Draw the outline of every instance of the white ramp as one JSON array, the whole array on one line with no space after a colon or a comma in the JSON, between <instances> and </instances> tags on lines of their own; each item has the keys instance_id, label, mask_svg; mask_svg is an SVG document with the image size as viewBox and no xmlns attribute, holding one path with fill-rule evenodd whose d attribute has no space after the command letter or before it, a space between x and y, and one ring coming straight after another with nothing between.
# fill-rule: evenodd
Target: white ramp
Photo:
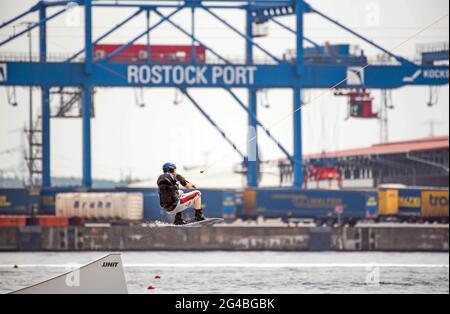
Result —
<instances>
[{"instance_id":1,"label":"white ramp","mask_svg":"<svg viewBox=\"0 0 450 314\"><path fill-rule=\"evenodd\" d=\"M127 294L128 292L123 266L120 254L110 254L98 260L67 273L35 285L13 292L13 294Z\"/></svg>"}]
</instances>

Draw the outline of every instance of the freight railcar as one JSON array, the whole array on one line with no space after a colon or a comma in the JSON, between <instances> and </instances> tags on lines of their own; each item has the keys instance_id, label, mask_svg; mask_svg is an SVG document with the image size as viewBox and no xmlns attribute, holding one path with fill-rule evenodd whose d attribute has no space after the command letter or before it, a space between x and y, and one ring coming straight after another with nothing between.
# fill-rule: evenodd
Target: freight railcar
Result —
<instances>
[{"instance_id":1,"label":"freight railcar","mask_svg":"<svg viewBox=\"0 0 450 314\"><path fill-rule=\"evenodd\" d=\"M257 217L291 219L289 218L312 219L319 223L333 224L339 219L348 223L354 223L361 220L387 221L432 222L448 223L449 211L449 193L447 189L413 187L415 188L382 187L379 191L372 190L366 191L336 190L307 190L283 188L273 189L246 189L242 191L213 189L202 189L203 206L208 217L221 217L231 220L239 218L246 219L256 219ZM80 194L91 193L103 195L90 203L89 207L94 205L93 212L98 211L100 205L105 206L106 195L117 193L128 194L137 193L141 195L142 209L142 215L130 219L129 213L107 215L98 213L97 219L111 217L115 219L130 220L153 221L157 220L168 221L171 217L160 207L158 189L152 188L86 189L69 187L61 188L43 188L39 190L15 189L0 189L0 216L3 216L6 224L10 224L11 219L4 216L11 215L30 217L37 214L46 217L43 221L46 226L49 221L48 217L56 215L56 206L58 195L70 193ZM63 215L75 216L67 212ZM60 223L52 220L51 224ZM72 206L77 204L72 200ZM79 201L78 206L84 206Z\"/></svg>"},{"instance_id":2,"label":"freight railcar","mask_svg":"<svg viewBox=\"0 0 450 314\"><path fill-rule=\"evenodd\" d=\"M319 223L335 224L339 219L344 223L355 224L358 220L371 219L377 215L378 207L378 195L376 191L320 190L278 189L247 189L244 193L244 205L239 216L245 219L254 219L258 217L271 218L281 218L285 220L292 218L299 218L312 219Z\"/></svg>"},{"instance_id":3,"label":"freight railcar","mask_svg":"<svg viewBox=\"0 0 450 314\"><path fill-rule=\"evenodd\" d=\"M237 209L240 203L240 199L236 197L239 193L234 190L212 189L201 189L202 195L202 204L206 215L210 217L219 217L229 219L235 219L237 214ZM149 221L168 221L172 218L171 215L167 215L166 211L160 207L160 203L158 189L154 188L118 188L114 191L130 193L138 192L143 194L144 200L144 220ZM192 211L187 211L186 214L189 215Z\"/></svg>"},{"instance_id":4,"label":"freight railcar","mask_svg":"<svg viewBox=\"0 0 450 314\"><path fill-rule=\"evenodd\" d=\"M55 215L56 210L55 206L57 195L71 192L80 193L141 193L143 197L143 220L148 221L165 221L172 218L166 214L165 210L160 207L158 190L155 188L137 188L119 187L114 189L90 189L86 190L80 189L74 192L74 188L46 188L41 191L41 204L39 213L45 215ZM242 197L236 197L243 194L232 190L210 189L202 189L203 206L205 210L205 214L211 217L222 217L228 219L233 219L237 217L238 208L242 202Z\"/></svg>"},{"instance_id":5,"label":"freight railcar","mask_svg":"<svg viewBox=\"0 0 450 314\"><path fill-rule=\"evenodd\" d=\"M414 187L408 188L382 188L379 192L380 204L378 216L380 220L406 221L411 222L437 222L448 223L449 219L449 190L445 189L421 187Z\"/></svg>"}]
</instances>

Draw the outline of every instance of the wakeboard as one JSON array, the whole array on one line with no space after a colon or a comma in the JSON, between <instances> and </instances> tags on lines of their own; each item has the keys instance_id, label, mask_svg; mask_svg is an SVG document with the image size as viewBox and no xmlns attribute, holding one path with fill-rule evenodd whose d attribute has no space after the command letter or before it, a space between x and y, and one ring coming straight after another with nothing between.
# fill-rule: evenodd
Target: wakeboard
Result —
<instances>
[{"instance_id":1,"label":"wakeboard","mask_svg":"<svg viewBox=\"0 0 450 314\"><path fill-rule=\"evenodd\" d=\"M186 224L181 226L184 227L195 227L208 226L223 222L225 220L222 218L206 218L205 220L197 222L195 221L189 222Z\"/></svg>"}]
</instances>

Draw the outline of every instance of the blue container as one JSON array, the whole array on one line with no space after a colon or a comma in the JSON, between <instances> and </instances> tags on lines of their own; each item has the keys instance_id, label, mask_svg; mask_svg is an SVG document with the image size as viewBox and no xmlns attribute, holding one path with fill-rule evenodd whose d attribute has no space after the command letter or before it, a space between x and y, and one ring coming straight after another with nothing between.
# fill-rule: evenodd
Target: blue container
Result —
<instances>
[{"instance_id":1,"label":"blue container","mask_svg":"<svg viewBox=\"0 0 450 314\"><path fill-rule=\"evenodd\" d=\"M261 216L265 217L298 218L305 218L320 219L328 217L337 217L336 211L343 208L342 218L348 218L361 219L375 216L378 209L378 195L376 191L352 191L344 190L340 191L326 190L275 189L258 189L256 190L246 190L244 198L244 206L243 215L246 217L256 217Z\"/></svg>"},{"instance_id":2,"label":"blue container","mask_svg":"<svg viewBox=\"0 0 450 314\"><path fill-rule=\"evenodd\" d=\"M202 195L202 203L204 210L204 214L208 217L213 217L222 218L220 217L233 218L236 216L236 203L235 199L236 193L235 191L228 191L212 189L201 189ZM132 191L144 193L144 219L149 220L167 220L167 215L164 209L160 207L158 189L119 189L122 191ZM193 216L193 211L188 210L185 214ZM187 189L185 192L189 192Z\"/></svg>"},{"instance_id":3,"label":"blue container","mask_svg":"<svg viewBox=\"0 0 450 314\"><path fill-rule=\"evenodd\" d=\"M20 188L2 188L0 191L0 215L30 215L36 212L38 207L39 195L39 190Z\"/></svg>"},{"instance_id":4,"label":"blue container","mask_svg":"<svg viewBox=\"0 0 450 314\"><path fill-rule=\"evenodd\" d=\"M224 218L236 218L236 192L230 190L202 189L202 202L204 209L204 213L207 217Z\"/></svg>"}]
</instances>

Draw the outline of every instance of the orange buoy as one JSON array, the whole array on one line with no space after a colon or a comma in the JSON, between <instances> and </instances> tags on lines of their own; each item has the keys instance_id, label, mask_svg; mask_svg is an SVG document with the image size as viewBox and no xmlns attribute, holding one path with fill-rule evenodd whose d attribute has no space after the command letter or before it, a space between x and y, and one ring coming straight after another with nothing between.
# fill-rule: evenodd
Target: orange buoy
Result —
<instances>
[{"instance_id":1,"label":"orange buoy","mask_svg":"<svg viewBox=\"0 0 450 314\"><path fill-rule=\"evenodd\" d=\"M149 285L147 289L150 290L154 290L157 288L154 286L150 285L150 287Z\"/></svg>"},{"instance_id":2,"label":"orange buoy","mask_svg":"<svg viewBox=\"0 0 450 314\"><path fill-rule=\"evenodd\" d=\"M155 278L156 279L161 279L161 276L160 275L156 275Z\"/></svg>"}]
</instances>

